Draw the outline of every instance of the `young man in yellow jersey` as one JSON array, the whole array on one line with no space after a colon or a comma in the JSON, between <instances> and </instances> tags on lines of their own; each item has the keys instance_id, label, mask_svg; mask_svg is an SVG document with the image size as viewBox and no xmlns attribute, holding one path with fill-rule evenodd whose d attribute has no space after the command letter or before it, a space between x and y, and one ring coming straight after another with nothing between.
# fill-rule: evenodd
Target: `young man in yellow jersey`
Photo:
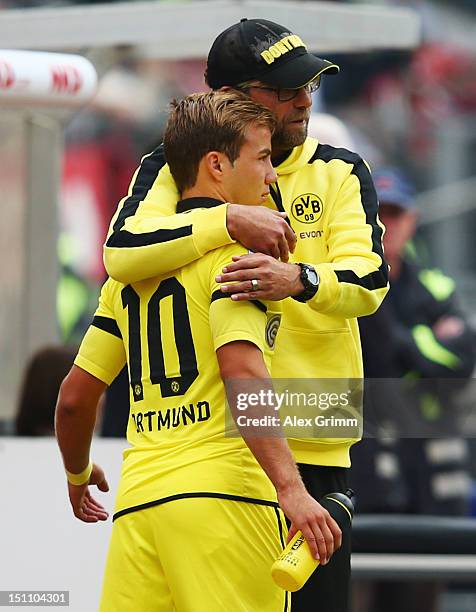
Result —
<instances>
[{"instance_id":1,"label":"young man in yellow jersey","mask_svg":"<svg viewBox=\"0 0 476 612\"><path fill-rule=\"evenodd\" d=\"M226 435L224 379L269 379L265 360L269 361L275 341L268 328L276 323L276 314L270 311L271 304L259 301L234 302L221 292L215 277L230 258L247 252L238 242L213 251L194 262L172 272L127 285L109 279L103 287L98 308L71 371L62 386L57 409L56 431L68 478L69 495L75 516L84 521L94 522L108 518L104 508L90 496L89 485L97 485L102 492L108 489L102 468L90 462L90 447L99 396L127 362L129 371L131 406L127 435L131 447L126 450L115 510L113 531L104 580L101 610L109 612L152 611L203 612L242 611L281 612L289 608L288 595L272 582L269 568L283 547L285 527L278 510L278 503L296 530L301 528L316 556L316 539L324 532L329 557L340 542L340 530L328 513L307 493L285 438ZM236 91L191 95L172 109L165 137L165 148L171 172L182 196L176 208L191 217L198 209L212 209L233 198L252 206L263 202L277 176L271 165L271 136L275 123L271 112Z\"/></svg>"},{"instance_id":2,"label":"young man in yellow jersey","mask_svg":"<svg viewBox=\"0 0 476 612\"><path fill-rule=\"evenodd\" d=\"M245 19L222 32L213 43L208 58L206 80L212 89L229 88L241 90L271 110L278 121L272 140L272 160L279 178L265 204L270 209L232 204L195 212L194 217L174 214L177 190L166 165L162 146L144 158L112 222L103 254L108 275L123 282L136 281L186 264L217 248L237 240L257 253L226 264L226 273L218 275L222 290L232 293L235 300L284 299L282 322L270 371L275 378L326 379L358 379L364 377L357 318L376 311L388 289L388 272L383 256L377 199L368 167L357 154L320 143L306 135L313 95L323 77L338 72L338 67L309 53L304 42L284 26L262 19ZM317 500L331 491L345 491L351 446L357 439L329 438L289 440L307 488ZM350 569L350 534L344 534L341 548L326 566L319 569L292 599L298 612L348 612ZM298 240L291 238L276 211L286 211ZM289 264L287 244L292 252Z\"/></svg>"}]
</instances>

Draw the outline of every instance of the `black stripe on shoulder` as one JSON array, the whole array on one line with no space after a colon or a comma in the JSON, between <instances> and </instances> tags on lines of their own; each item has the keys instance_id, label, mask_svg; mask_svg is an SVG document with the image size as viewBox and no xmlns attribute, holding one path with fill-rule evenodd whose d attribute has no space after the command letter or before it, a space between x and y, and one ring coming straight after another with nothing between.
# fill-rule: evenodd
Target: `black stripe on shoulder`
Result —
<instances>
[{"instance_id":1,"label":"black stripe on shoulder","mask_svg":"<svg viewBox=\"0 0 476 612\"><path fill-rule=\"evenodd\" d=\"M359 155L344 148L339 148L323 144L319 144L317 147L315 152L308 163L312 163L317 160L321 160L325 162L329 162L335 159L343 161L350 164L357 164L363 161Z\"/></svg>"},{"instance_id":2,"label":"black stripe on shoulder","mask_svg":"<svg viewBox=\"0 0 476 612\"><path fill-rule=\"evenodd\" d=\"M367 224L371 227L372 251L378 255L382 262L377 271L360 278L351 270L336 271L336 275L339 281L358 285L370 290L374 290L386 287L388 283L388 268L384 258L382 243L382 228L377 224L378 206L378 198L369 169L361 157L357 154L342 148L319 144L314 155L309 161L309 163L319 160L329 162L335 159L340 160L352 166L351 174L355 175L359 181L362 206L364 210Z\"/></svg>"},{"instance_id":3,"label":"black stripe on shoulder","mask_svg":"<svg viewBox=\"0 0 476 612\"><path fill-rule=\"evenodd\" d=\"M126 199L122 208L113 226L113 233L118 232L123 226L127 218L135 214L140 203L144 199L156 180L160 170L166 163L163 143L150 154L144 158L142 162L132 189L131 195Z\"/></svg>"},{"instance_id":4,"label":"black stripe on shoulder","mask_svg":"<svg viewBox=\"0 0 476 612\"><path fill-rule=\"evenodd\" d=\"M230 294L223 293L222 291L218 290L217 290L213 292L211 298L211 303L217 300L226 298L230 298Z\"/></svg>"},{"instance_id":5,"label":"black stripe on shoulder","mask_svg":"<svg viewBox=\"0 0 476 612\"><path fill-rule=\"evenodd\" d=\"M115 320L107 317L101 316L94 316L93 320L91 324L96 327L113 335L121 339L122 339L122 335L118 326Z\"/></svg>"},{"instance_id":6,"label":"black stripe on shoulder","mask_svg":"<svg viewBox=\"0 0 476 612\"><path fill-rule=\"evenodd\" d=\"M160 170L166 163L163 145L159 145L151 154L144 158L141 165L132 189L132 193L125 201L113 226L113 231L106 243L106 247L124 248L141 247L175 240L192 235L192 224L174 229L159 229L155 231L138 234L120 230L124 225L127 218L135 215L140 203L144 199L156 180Z\"/></svg>"},{"instance_id":7,"label":"black stripe on shoulder","mask_svg":"<svg viewBox=\"0 0 476 612\"><path fill-rule=\"evenodd\" d=\"M211 303L217 300L225 298L230 298L231 294L226 294L219 290L217 290L212 294L211 299ZM260 310L265 313L267 312L267 308L265 304L262 302L258 300L250 300L250 302L254 305Z\"/></svg>"},{"instance_id":8,"label":"black stripe on shoulder","mask_svg":"<svg viewBox=\"0 0 476 612\"><path fill-rule=\"evenodd\" d=\"M113 232L106 243L106 247L113 247L126 248L147 246L152 244L163 243L192 235L192 224L174 229L161 229L151 232L136 234L126 231L121 231Z\"/></svg>"},{"instance_id":9,"label":"black stripe on shoulder","mask_svg":"<svg viewBox=\"0 0 476 612\"><path fill-rule=\"evenodd\" d=\"M128 508L119 511L113 515L113 521L122 516L130 513L180 499L197 498L207 498L224 499L233 501L249 503L277 508L279 503L265 500L223 493L207 492L191 492L187 493L177 494L148 502Z\"/></svg>"}]
</instances>

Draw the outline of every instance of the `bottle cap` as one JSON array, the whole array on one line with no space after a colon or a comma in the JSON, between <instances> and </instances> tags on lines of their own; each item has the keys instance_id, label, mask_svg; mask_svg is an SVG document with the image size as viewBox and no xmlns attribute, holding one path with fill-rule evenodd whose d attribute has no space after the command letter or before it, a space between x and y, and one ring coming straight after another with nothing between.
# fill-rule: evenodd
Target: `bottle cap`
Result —
<instances>
[{"instance_id":1,"label":"bottle cap","mask_svg":"<svg viewBox=\"0 0 476 612\"><path fill-rule=\"evenodd\" d=\"M303 581L300 576L298 581L295 576L290 573L288 569L284 569L277 567L273 567L271 573L274 581L276 585L277 585L285 591L294 592L303 587Z\"/></svg>"}]
</instances>

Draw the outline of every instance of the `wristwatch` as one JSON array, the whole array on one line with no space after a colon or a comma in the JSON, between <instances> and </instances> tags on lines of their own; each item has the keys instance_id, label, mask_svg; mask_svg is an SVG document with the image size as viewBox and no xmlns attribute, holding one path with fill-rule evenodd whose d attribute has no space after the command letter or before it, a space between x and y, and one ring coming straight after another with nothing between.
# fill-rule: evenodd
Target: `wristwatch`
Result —
<instances>
[{"instance_id":1,"label":"wristwatch","mask_svg":"<svg viewBox=\"0 0 476 612\"><path fill-rule=\"evenodd\" d=\"M317 272L313 266L303 263L298 263L301 269L300 279L305 289L300 294L291 297L299 302L306 302L314 296L318 291L320 279Z\"/></svg>"}]
</instances>

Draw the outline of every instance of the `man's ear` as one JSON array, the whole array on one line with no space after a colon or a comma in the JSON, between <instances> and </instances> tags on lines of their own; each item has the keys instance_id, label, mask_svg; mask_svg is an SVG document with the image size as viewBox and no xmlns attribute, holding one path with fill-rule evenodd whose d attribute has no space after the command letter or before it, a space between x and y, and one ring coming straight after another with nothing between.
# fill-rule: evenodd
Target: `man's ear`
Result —
<instances>
[{"instance_id":1,"label":"man's ear","mask_svg":"<svg viewBox=\"0 0 476 612\"><path fill-rule=\"evenodd\" d=\"M205 154L204 160L205 166L209 174L216 180L222 180L224 167L223 166L224 158L224 154L216 151L212 151Z\"/></svg>"}]
</instances>

